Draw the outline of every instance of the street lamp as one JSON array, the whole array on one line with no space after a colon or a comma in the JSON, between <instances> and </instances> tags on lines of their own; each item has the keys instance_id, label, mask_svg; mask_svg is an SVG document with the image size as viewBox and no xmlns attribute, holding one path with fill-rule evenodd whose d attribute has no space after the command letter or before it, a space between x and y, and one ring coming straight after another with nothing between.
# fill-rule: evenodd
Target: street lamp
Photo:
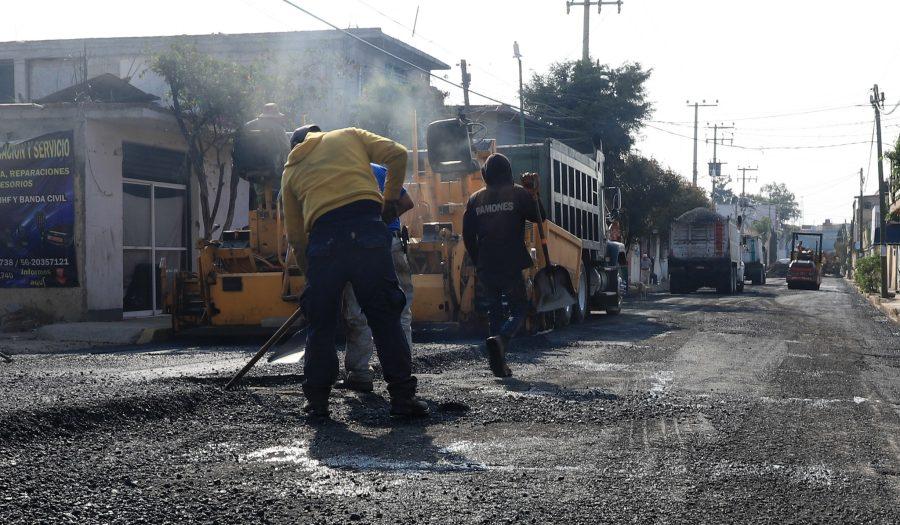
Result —
<instances>
[{"instance_id":1,"label":"street lamp","mask_svg":"<svg viewBox=\"0 0 900 525\"><path fill-rule=\"evenodd\" d=\"M514 54L513 58L517 59L518 63L519 79L519 93L520 105L519 109L520 137L520 143L525 144L526 142L525 122L524 111L523 77L522 62L522 56L517 41L514 41L513 48Z\"/></svg>"}]
</instances>

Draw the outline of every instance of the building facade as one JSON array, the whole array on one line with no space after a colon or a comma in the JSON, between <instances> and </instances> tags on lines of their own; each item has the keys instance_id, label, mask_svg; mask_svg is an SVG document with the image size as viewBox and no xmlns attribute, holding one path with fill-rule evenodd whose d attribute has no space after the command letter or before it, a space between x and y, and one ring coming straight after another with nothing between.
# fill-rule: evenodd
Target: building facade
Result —
<instances>
[{"instance_id":1,"label":"building facade","mask_svg":"<svg viewBox=\"0 0 900 525\"><path fill-rule=\"evenodd\" d=\"M189 177L185 165L186 147L173 116L166 108L167 84L148 69L152 56L182 41L213 57L259 67L269 75L311 74L299 86L308 86L310 103L295 120L315 121L326 129L351 125L352 107L363 95L367 81L381 74L406 82L429 83L428 71L449 66L375 29L352 30L355 34L388 54L338 31L168 37L113 38L0 43L0 218L0 263L0 312L29 306L62 320L107 320L161 314L161 265L169 269L194 269L200 229L200 193L197 181ZM246 181L239 181L232 197L227 183L221 201L235 200L232 228L247 227L251 189ZM227 205L221 205L213 222L224 225ZM217 180L209 180L209 192L215 195ZM85 97L82 85L98 91ZM231 179L229 165L224 176Z\"/></svg>"}]
</instances>

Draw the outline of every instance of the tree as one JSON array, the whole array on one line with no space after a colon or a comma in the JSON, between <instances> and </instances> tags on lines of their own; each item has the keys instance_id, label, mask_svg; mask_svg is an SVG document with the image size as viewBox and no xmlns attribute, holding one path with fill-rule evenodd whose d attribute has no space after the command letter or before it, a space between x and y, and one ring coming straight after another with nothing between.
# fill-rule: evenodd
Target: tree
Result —
<instances>
[{"instance_id":1,"label":"tree","mask_svg":"<svg viewBox=\"0 0 900 525\"><path fill-rule=\"evenodd\" d=\"M201 239L211 239L217 229L214 222L218 215L226 182L229 188L226 216L221 226L222 231L230 229L233 219L239 177L232 175L226 179L227 168L230 164L230 150L235 134L243 123L251 119L255 105L254 95L257 78L252 69L232 62L220 61L200 52L193 46L179 43L164 52L153 57L150 69L165 79L169 86L168 103L187 146L187 161L189 172L198 181L202 224Z\"/></svg>"},{"instance_id":2,"label":"tree","mask_svg":"<svg viewBox=\"0 0 900 525\"><path fill-rule=\"evenodd\" d=\"M535 74L524 88L526 110L561 131L563 136L570 135L565 141L583 153L591 154L596 149L601 149L607 158L607 171L617 171L635 141L635 136L651 113L652 106L646 99L645 84L652 70L644 70L639 63L626 64L617 68L579 60L553 64L547 74Z\"/></svg>"},{"instance_id":3,"label":"tree","mask_svg":"<svg viewBox=\"0 0 900 525\"><path fill-rule=\"evenodd\" d=\"M665 169L655 160L636 155L630 155L625 158L622 169L610 179L610 185L619 187L622 192L622 212L619 218L622 227L624 243L629 246L636 240L650 234L655 230L666 236L673 221L683 213L697 207L707 207L711 204L704 192L688 183L686 179L669 169Z\"/></svg>"},{"instance_id":4,"label":"tree","mask_svg":"<svg viewBox=\"0 0 900 525\"><path fill-rule=\"evenodd\" d=\"M800 208L793 193L788 190L785 184L781 183L769 183L762 186L760 195L752 197L756 200L765 204L770 204L776 207L778 221L782 226L788 222L797 219L801 217Z\"/></svg>"},{"instance_id":5,"label":"tree","mask_svg":"<svg viewBox=\"0 0 900 525\"><path fill-rule=\"evenodd\" d=\"M727 182L722 184L716 184L714 192L712 198L715 203L722 204L729 204L733 202L736 197L734 193L731 189L726 187Z\"/></svg>"},{"instance_id":6,"label":"tree","mask_svg":"<svg viewBox=\"0 0 900 525\"><path fill-rule=\"evenodd\" d=\"M772 231L772 224L771 219L767 216L765 216L760 219L755 221L751 225L752 231L762 239L763 243L767 245Z\"/></svg>"}]
</instances>

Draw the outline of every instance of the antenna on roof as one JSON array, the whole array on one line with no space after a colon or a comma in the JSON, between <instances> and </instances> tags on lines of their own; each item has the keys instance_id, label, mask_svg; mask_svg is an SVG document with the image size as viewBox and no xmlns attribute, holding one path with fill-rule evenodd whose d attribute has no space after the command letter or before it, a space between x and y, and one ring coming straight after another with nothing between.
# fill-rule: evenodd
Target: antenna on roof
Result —
<instances>
[{"instance_id":1,"label":"antenna on roof","mask_svg":"<svg viewBox=\"0 0 900 525\"><path fill-rule=\"evenodd\" d=\"M414 21L412 29L412 35L410 36L414 37L417 24L417 21L420 7L418 4L417 6Z\"/></svg>"}]
</instances>

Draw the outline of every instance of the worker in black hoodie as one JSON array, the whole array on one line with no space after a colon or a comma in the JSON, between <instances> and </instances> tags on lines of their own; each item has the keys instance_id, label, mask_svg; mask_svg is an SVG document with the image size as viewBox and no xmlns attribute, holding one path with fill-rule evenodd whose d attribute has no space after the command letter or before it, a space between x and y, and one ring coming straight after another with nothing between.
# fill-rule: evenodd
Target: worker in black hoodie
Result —
<instances>
[{"instance_id":1,"label":"worker in black hoodie","mask_svg":"<svg viewBox=\"0 0 900 525\"><path fill-rule=\"evenodd\" d=\"M537 178L530 176L522 179L528 188L514 184L510 162L502 154L492 154L481 169L486 187L472 195L468 201L463 221L463 235L465 246L476 267L476 301L480 309L488 311L490 334L486 341L491 370L496 377L509 377L511 372L505 361L505 355L510 341L523 326L529 307L522 271L533 264L524 242L524 221L539 222L538 207L532 194L537 188ZM504 313L503 302L504 296L509 307L509 317Z\"/></svg>"}]
</instances>

